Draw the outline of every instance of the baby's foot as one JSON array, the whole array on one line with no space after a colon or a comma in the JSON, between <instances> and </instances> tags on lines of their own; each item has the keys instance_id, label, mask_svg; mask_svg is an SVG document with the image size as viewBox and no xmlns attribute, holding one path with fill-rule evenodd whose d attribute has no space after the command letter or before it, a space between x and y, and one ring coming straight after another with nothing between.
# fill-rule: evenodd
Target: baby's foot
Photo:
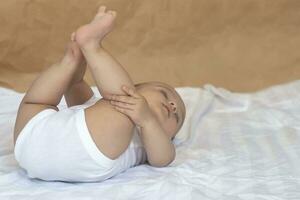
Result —
<instances>
[{"instance_id":1,"label":"baby's foot","mask_svg":"<svg viewBox=\"0 0 300 200\"><path fill-rule=\"evenodd\" d=\"M106 34L110 32L111 31L113 27L113 23L116 16L116 12L114 11L109 11L105 12L106 8L105 6L100 6L98 10L98 12L94 18L91 22L91 23L81 26L76 32L74 36L74 38L82 48L92 48L99 47L100 43Z\"/></svg>"}]
</instances>

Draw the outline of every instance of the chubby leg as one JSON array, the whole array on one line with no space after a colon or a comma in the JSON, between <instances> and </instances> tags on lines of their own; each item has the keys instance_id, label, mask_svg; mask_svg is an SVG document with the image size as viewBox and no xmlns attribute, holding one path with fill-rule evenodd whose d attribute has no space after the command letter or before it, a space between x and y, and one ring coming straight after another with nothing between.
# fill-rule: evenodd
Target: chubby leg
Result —
<instances>
[{"instance_id":1,"label":"chubby leg","mask_svg":"<svg viewBox=\"0 0 300 200\"><path fill-rule=\"evenodd\" d=\"M101 95L105 98L105 94L121 94L126 95L121 88L122 85L126 85L130 87L134 88L134 84L131 78L127 72L120 63L101 46L101 42L103 39L112 29L116 15L116 11L106 11L106 6L101 6L98 10L98 12L94 18L90 23L80 27L74 34L74 38L79 45L86 59L95 81L98 89Z\"/></svg>"},{"instance_id":2,"label":"chubby leg","mask_svg":"<svg viewBox=\"0 0 300 200\"><path fill-rule=\"evenodd\" d=\"M36 80L34 80L30 87L23 98L22 102L26 103L41 104L54 106L58 105L65 91L70 87L73 77L76 72L78 65L79 60L77 56L81 53L76 42L73 41L69 43L65 54L61 61L60 61L48 68L39 75Z\"/></svg>"},{"instance_id":3,"label":"chubby leg","mask_svg":"<svg viewBox=\"0 0 300 200\"><path fill-rule=\"evenodd\" d=\"M94 93L88 84L83 80L82 80L72 84L72 85L64 94L65 99L68 107L74 106L76 105L80 105L84 103L90 99L94 94Z\"/></svg>"},{"instance_id":4,"label":"chubby leg","mask_svg":"<svg viewBox=\"0 0 300 200\"><path fill-rule=\"evenodd\" d=\"M126 85L130 87L134 88L133 82L126 71L107 51L102 48L100 44L105 35L111 31L116 12L112 11L105 12L106 7L102 6L99 9L97 14L92 22L79 28L75 33L74 38L79 45L84 55L100 93L105 98L106 94L120 94L127 95L121 88L122 85ZM114 159L121 155L127 148L132 138L134 124L126 115L118 113L110 104L108 101L103 100L84 110L85 112L86 122L91 135L100 151L110 158Z\"/></svg>"},{"instance_id":5,"label":"chubby leg","mask_svg":"<svg viewBox=\"0 0 300 200\"><path fill-rule=\"evenodd\" d=\"M78 65L78 54L80 50L75 42L72 42L68 45L66 53L62 60L55 64L50 67L43 72L37 78L32 84L28 90L20 103L18 111L14 128L14 141L16 141L17 137L28 121L38 113L46 109L53 109L58 111L57 106L66 90L69 88L72 79Z\"/></svg>"},{"instance_id":6,"label":"chubby leg","mask_svg":"<svg viewBox=\"0 0 300 200\"><path fill-rule=\"evenodd\" d=\"M94 94L94 93L90 87L84 80L83 78L85 74L87 66L84 56L81 54L78 58L78 66L76 67L76 71L71 82L70 86L66 91L64 94L65 99L68 106L69 107L77 105L80 105L84 103L91 98Z\"/></svg>"}]
</instances>

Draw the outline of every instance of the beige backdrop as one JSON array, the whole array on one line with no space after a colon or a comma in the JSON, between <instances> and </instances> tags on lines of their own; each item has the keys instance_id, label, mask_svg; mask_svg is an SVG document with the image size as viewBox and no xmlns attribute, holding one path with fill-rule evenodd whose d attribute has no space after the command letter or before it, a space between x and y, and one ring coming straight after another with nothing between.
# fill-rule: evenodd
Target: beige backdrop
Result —
<instances>
[{"instance_id":1,"label":"beige backdrop","mask_svg":"<svg viewBox=\"0 0 300 200\"><path fill-rule=\"evenodd\" d=\"M70 35L76 28L92 19L99 5L104 4L118 12L118 17L114 31L105 39L104 45L124 66L136 83L144 81L154 80L167 82L175 87L189 86L200 87L206 82L238 92L245 92L254 91L272 85L286 82L300 78L300 0L294 0L1 0L0 5L0 86L11 88L24 92L40 72L61 57ZM85 79L93 85L93 81L88 71Z\"/></svg>"}]
</instances>

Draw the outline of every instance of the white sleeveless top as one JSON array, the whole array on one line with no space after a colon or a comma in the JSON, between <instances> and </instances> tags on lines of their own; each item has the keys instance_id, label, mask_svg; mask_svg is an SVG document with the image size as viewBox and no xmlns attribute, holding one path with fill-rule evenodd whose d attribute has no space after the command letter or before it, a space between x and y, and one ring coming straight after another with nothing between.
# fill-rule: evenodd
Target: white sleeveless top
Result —
<instances>
[{"instance_id":1,"label":"white sleeveless top","mask_svg":"<svg viewBox=\"0 0 300 200\"><path fill-rule=\"evenodd\" d=\"M133 136L130 144L125 152L117 158L119 164L120 164L125 168L135 166L140 164L144 164L147 160L147 155L139 135L140 129L139 127L135 126L133 130ZM88 101L81 105L74 106L67 108L70 109L85 109L95 104L100 98L93 95Z\"/></svg>"},{"instance_id":2,"label":"white sleeveless top","mask_svg":"<svg viewBox=\"0 0 300 200\"><path fill-rule=\"evenodd\" d=\"M48 109L42 111L33 117L26 125L21 132L16 142L15 151L15 157L22 168L26 170L28 176L34 178L39 178L45 180L54 180L82 182L101 181L112 177L132 167L143 164L147 161L146 153L139 135L139 129L136 125L133 130L134 131L132 139L128 147L118 158L113 160L101 153L92 139L88 130L85 119L84 109L96 103L101 98L94 96L83 104L70 107L60 106L60 110Z\"/></svg>"}]
</instances>

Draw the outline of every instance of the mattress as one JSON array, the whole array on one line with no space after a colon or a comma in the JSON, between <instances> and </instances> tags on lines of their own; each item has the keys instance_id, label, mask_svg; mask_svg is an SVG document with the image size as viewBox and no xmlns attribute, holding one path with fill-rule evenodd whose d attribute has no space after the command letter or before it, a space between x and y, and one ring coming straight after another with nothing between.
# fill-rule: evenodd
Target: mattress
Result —
<instances>
[{"instance_id":1,"label":"mattress","mask_svg":"<svg viewBox=\"0 0 300 200\"><path fill-rule=\"evenodd\" d=\"M210 200L214 199L241 200L255 199L274 200L300 199L300 80L291 82L274 86L252 93L235 93L224 88L218 88L210 84L206 84L202 87L180 87L176 88L186 104L187 112L185 123L175 139L176 149L176 158L168 167L158 168L147 165L141 165L130 169L104 182L88 183L47 182L36 179L29 179L14 158L13 149L13 128L19 103L25 94L0 87L0 200L13 199L41 199L45 200L68 199L137 199L161 199L182 199L189 200L193 199ZM66 108L66 103L63 98L58 108ZM100 97L96 87L91 87L96 95Z\"/></svg>"}]
</instances>

